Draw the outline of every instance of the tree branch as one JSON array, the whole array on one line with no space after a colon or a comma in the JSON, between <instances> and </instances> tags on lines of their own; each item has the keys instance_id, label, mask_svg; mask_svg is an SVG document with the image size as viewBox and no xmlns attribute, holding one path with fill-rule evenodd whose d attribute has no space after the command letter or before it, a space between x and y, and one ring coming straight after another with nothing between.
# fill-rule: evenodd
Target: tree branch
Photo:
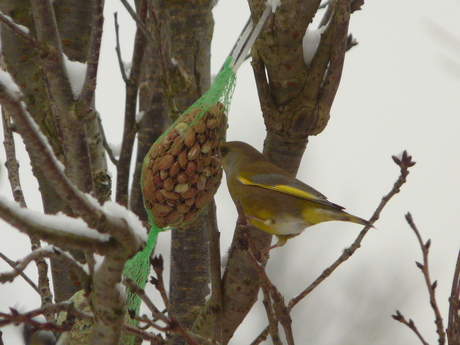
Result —
<instances>
[{"instance_id":1,"label":"tree branch","mask_svg":"<svg viewBox=\"0 0 460 345\"><path fill-rule=\"evenodd\" d=\"M447 332L448 340L449 345L460 345L460 250L457 257L456 266L454 272L451 293L449 300L449 312Z\"/></svg>"},{"instance_id":2,"label":"tree branch","mask_svg":"<svg viewBox=\"0 0 460 345\"><path fill-rule=\"evenodd\" d=\"M17 274L20 275L39 295L40 293L40 291L38 287L24 272L21 271ZM13 268L17 265L17 263L13 261L6 256L2 253L0 251L0 258L4 260L7 264ZM1 277L2 274L0 272L0 282L2 278ZM13 281L9 279L8 279L5 281Z\"/></svg>"},{"instance_id":3,"label":"tree branch","mask_svg":"<svg viewBox=\"0 0 460 345\"><path fill-rule=\"evenodd\" d=\"M30 44L30 46L39 51L43 50L43 46L36 38L31 35L8 17L0 11L0 22L1 22L7 27L16 35L20 37L24 40Z\"/></svg>"},{"instance_id":4,"label":"tree branch","mask_svg":"<svg viewBox=\"0 0 460 345\"><path fill-rule=\"evenodd\" d=\"M51 150L46 140L39 131L35 123L27 112L22 106L19 98L12 96L4 84L0 83L0 102L13 118L17 127L19 132L23 134L23 139L30 154L36 159L37 165L41 167L44 175L48 180L53 182L55 190L72 209L75 215L82 217L89 227L95 229L101 233L109 233L119 241L125 248L130 249L134 253L141 247L142 243L141 239L136 235L132 231L124 219L114 217L101 211L99 207L86 196L81 193L69 180L63 173L62 165L58 162Z\"/></svg>"},{"instance_id":5,"label":"tree branch","mask_svg":"<svg viewBox=\"0 0 460 345\"><path fill-rule=\"evenodd\" d=\"M127 206L128 202L130 173L130 169L134 142L137 131L136 116L137 108L138 92L142 63L146 47L146 40L145 35L138 26L135 36L135 41L131 65L131 70L126 87L126 94L124 127L122 145L120 155L117 166L117 174L116 201L122 205ZM145 21L147 14L147 3L145 0L140 2L139 11L140 17L138 17L140 21ZM123 1L126 6L130 6Z\"/></svg>"},{"instance_id":6,"label":"tree branch","mask_svg":"<svg viewBox=\"0 0 460 345\"><path fill-rule=\"evenodd\" d=\"M74 184L83 192L94 192L94 186L89 151L87 141L85 124L79 117L75 107L75 103L68 74L64 64L64 58L53 8L51 2L44 0L32 0L31 3L37 34L38 40L43 43L45 48L40 56L42 68L48 85L48 89L50 100L53 105L52 109L60 128L60 133L62 137L62 144L65 154L65 159L66 173Z\"/></svg>"},{"instance_id":7,"label":"tree branch","mask_svg":"<svg viewBox=\"0 0 460 345\"><path fill-rule=\"evenodd\" d=\"M80 234L63 231L64 227L51 227L45 224L49 224L49 220L57 216L49 215L38 215L36 212L25 209L21 209L17 206L8 203L4 200L0 200L0 216L4 221L17 228L18 230L31 236L36 236L52 244L59 246L68 247L81 250L92 250L96 253L103 255L117 249L118 247L114 240L107 237L106 240L96 239L102 236L94 230L87 229L87 234ZM67 217L69 221L77 221L76 219ZM93 231L95 236L90 237Z\"/></svg>"},{"instance_id":8,"label":"tree branch","mask_svg":"<svg viewBox=\"0 0 460 345\"><path fill-rule=\"evenodd\" d=\"M97 76L103 26L104 19L103 14L104 0L93 0L91 32L90 47L87 58L87 68L84 83L76 105L76 111L78 115L84 117L92 112L91 106L94 98L94 94L96 87Z\"/></svg>"},{"instance_id":9,"label":"tree branch","mask_svg":"<svg viewBox=\"0 0 460 345\"><path fill-rule=\"evenodd\" d=\"M423 260L423 264L416 262L417 267L422 271L426 284L429 294L430 304L432 308L435 315L435 323L437 327L437 331L439 338L439 345L445 344L446 336L443 323L442 317L438 307L435 292L437 285L437 281L432 283L429 270L429 262L428 257L431 240L428 240L425 244L423 241L419 231L416 226L410 213L407 213L405 217L408 223L414 232L418 240L420 246L422 250Z\"/></svg>"},{"instance_id":10,"label":"tree branch","mask_svg":"<svg viewBox=\"0 0 460 345\"><path fill-rule=\"evenodd\" d=\"M16 263L13 267L13 271L4 273L0 273L0 282L3 283L8 282L12 282L18 275L22 275L24 270L30 263L38 258L42 258L59 257L65 260L70 263L73 269L77 274L82 282L88 281L89 277L80 265L75 262L71 257L64 252L57 248L51 247L49 246L44 248L40 248L32 252L22 259L16 262Z\"/></svg>"},{"instance_id":11,"label":"tree branch","mask_svg":"<svg viewBox=\"0 0 460 345\"><path fill-rule=\"evenodd\" d=\"M415 325L415 324L412 319L410 319L407 321L401 313L397 310L395 315L392 315L393 318L398 321L404 324L408 327L415 333L422 343L424 345L429 345L425 340Z\"/></svg>"}]
</instances>

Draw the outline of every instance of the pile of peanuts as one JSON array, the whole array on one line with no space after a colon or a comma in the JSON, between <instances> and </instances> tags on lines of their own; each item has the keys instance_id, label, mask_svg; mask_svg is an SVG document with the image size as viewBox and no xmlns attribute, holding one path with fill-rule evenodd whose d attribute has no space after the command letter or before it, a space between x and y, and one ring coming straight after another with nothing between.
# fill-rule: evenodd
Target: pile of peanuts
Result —
<instances>
[{"instance_id":1,"label":"pile of peanuts","mask_svg":"<svg viewBox=\"0 0 460 345\"><path fill-rule=\"evenodd\" d=\"M156 142L152 146L144 160L141 182L145 207L151 211L152 220L159 228L170 227L178 227L192 222L198 215L201 210L211 202L220 184L222 176L221 162L218 153L219 146L225 139L227 120L222 103L216 103L201 116L197 119L201 109L194 108L175 122L172 128Z\"/></svg>"}]
</instances>

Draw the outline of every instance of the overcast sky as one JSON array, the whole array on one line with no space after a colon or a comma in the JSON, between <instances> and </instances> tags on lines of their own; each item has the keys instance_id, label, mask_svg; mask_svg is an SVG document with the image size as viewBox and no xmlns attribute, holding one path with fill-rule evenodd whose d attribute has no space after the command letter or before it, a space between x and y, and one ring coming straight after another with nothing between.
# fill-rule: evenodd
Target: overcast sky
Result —
<instances>
[{"instance_id":1,"label":"overcast sky","mask_svg":"<svg viewBox=\"0 0 460 345\"><path fill-rule=\"evenodd\" d=\"M408 318L412 318L429 343L437 342L434 321L422 275L413 262L422 260L421 252L414 234L405 221L404 214L410 210L425 240L431 237L430 264L432 279L438 281L437 297L446 323L453 269L460 242L459 182L460 164L460 101L460 40L458 23L460 2L452 0L437 2L422 0L366 1L362 10L352 15L350 31L360 44L347 53L342 80L327 127L319 136L311 137L297 177L323 193L333 202L346 207L349 212L364 218L370 217L382 196L389 192L400 171L390 157L406 149L417 163L411 170L407 183L382 213L375 230L371 230L354 256L344 264L314 292L297 306L293 313L293 326L298 344L330 345L335 344L419 344L418 339L409 329L393 320L390 315L398 309ZM268 269L269 276L288 300L307 286L350 245L361 229L358 225L339 222L331 222L310 228L281 248L272 251ZM102 61L98 84L97 105L112 144L121 143L124 90L114 51L113 12L118 10L122 34L123 58L130 61L134 24L117 1L107 1ZM243 140L262 150L265 132L250 64L246 62L240 69L229 117L227 140ZM248 4L243 0L220 0L215 9L215 35L212 54L213 73L217 72L249 16ZM0 286L0 311L6 311L9 305L31 310L40 304L32 289L19 282ZM236 212L223 182L216 198L221 236L222 253L228 249L233 234ZM249 344L267 323L259 302L235 336L231 344ZM17 259L28 250L28 239L13 229L2 225L0 250L12 259ZM28 171L27 156L20 150L24 190L37 189ZM161 234L157 251L167 257L169 253L168 234ZM41 210L37 192L26 194L31 208ZM11 195L3 168L1 179L2 194ZM15 344L11 329L5 329L5 344ZM33 277L36 271L33 267L27 271ZM0 152L0 159L4 162L4 152ZM0 261L0 269L5 270L5 265Z\"/></svg>"}]
</instances>

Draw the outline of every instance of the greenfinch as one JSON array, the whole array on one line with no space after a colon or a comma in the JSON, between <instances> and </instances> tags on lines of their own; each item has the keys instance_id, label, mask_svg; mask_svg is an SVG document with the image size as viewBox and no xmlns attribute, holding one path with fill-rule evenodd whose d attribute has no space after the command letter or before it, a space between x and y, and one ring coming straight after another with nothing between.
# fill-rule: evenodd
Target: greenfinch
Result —
<instances>
[{"instance_id":1,"label":"greenfinch","mask_svg":"<svg viewBox=\"0 0 460 345\"><path fill-rule=\"evenodd\" d=\"M264 251L283 246L287 240L300 234L305 228L322 222L336 220L353 222L366 226L373 227L372 223L368 221L345 212L343 207L328 201L324 195L268 161L268 159L253 147L243 142L234 141L225 143L220 146L220 153L223 167L226 174L227 184L230 194L238 209L242 211L246 219L255 227L278 237L278 242Z\"/></svg>"}]
</instances>

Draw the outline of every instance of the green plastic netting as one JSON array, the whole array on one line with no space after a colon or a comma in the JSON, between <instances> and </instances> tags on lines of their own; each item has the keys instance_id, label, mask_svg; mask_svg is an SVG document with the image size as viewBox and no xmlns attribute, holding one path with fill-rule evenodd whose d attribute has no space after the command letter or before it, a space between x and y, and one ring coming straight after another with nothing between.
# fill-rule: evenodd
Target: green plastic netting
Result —
<instances>
[{"instance_id":1,"label":"green plastic netting","mask_svg":"<svg viewBox=\"0 0 460 345\"><path fill-rule=\"evenodd\" d=\"M222 178L222 170L218 150L220 143L224 141L227 127L227 115L236 82L236 72L245 58L271 11L268 6L257 25L253 27L249 21L226 61L207 92L183 113L155 142L144 159L141 177L141 184L144 204L151 226L145 249L137 254L127 262L124 272L125 276L130 278L142 288L146 286L147 278L150 271L150 259L159 233L172 227L180 227L192 222L213 199ZM127 295L127 308L138 316L141 299L128 290Z\"/></svg>"}]
</instances>

